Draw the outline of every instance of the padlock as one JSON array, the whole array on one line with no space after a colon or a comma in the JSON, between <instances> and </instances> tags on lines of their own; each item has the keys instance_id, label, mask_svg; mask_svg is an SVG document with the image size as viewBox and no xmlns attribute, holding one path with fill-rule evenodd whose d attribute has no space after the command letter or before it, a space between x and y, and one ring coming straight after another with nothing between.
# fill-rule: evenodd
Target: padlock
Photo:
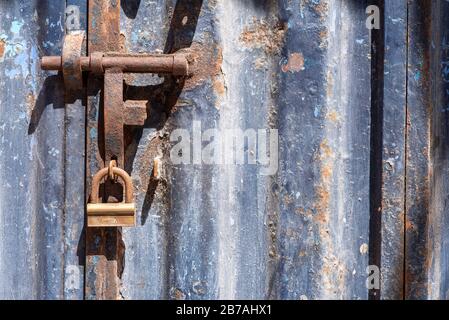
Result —
<instances>
[{"instance_id":1,"label":"padlock","mask_svg":"<svg viewBox=\"0 0 449 320\"><path fill-rule=\"evenodd\" d=\"M92 190L90 198L90 203L87 204L87 227L128 227L135 226L136 222L135 211L135 204L133 201L133 186L131 177L124 170L117 167L112 167L112 173L123 180L125 191L125 202L117 203L99 203L99 188L101 180L108 175L110 168L107 167L102 169L93 177L92 184Z\"/></svg>"}]
</instances>

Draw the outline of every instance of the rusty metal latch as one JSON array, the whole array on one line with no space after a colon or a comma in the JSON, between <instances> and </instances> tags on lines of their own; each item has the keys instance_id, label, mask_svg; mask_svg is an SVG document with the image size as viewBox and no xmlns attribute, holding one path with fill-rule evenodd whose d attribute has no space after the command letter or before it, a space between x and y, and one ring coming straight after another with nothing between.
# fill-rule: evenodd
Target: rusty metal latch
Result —
<instances>
[{"instance_id":1,"label":"rusty metal latch","mask_svg":"<svg viewBox=\"0 0 449 320\"><path fill-rule=\"evenodd\" d=\"M131 54L116 52L94 52L87 56L82 56L82 50L85 39L84 31L65 35L62 56L46 56L41 59L41 66L43 70L51 70L62 71L66 93L74 93L83 88L83 73L88 72L104 76L103 92L104 116L104 139L105 161L106 167L102 169L94 176L90 203L87 208L87 227L135 226L135 208L133 200L133 187L131 178L124 170L119 168L124 166L124 125L143 125L147 117L146 101L125 101L123 89L124 73L148 73L171 74L175 76L185 76L189 74L189 66L188 61L184 54L179 53L171 54ZM115 176L119 176L124 182L126 193L126 203L112 203L98 204L99 182L106 176L115 183ZM114 161L113 171L109 165L110 161Z\"/></svg>"}]
</instances>

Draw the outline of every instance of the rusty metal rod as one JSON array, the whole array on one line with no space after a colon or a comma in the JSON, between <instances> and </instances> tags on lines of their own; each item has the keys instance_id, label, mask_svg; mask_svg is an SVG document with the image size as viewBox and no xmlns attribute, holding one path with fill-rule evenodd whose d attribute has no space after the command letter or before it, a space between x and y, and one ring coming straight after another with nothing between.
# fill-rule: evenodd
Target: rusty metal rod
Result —
<instances>
[{"instance_id":1,"label":"rusty metal rod","mask_svg":"<svg viewBox=\"0 0 449 320\"><path fill-rule=\"evenodd\" d=\"M41 68L44 70L49 70L62 71L62 57L60 56L45 56L41 58Z\"/></svg>"},{"instance_id":2,"label":"rusty metal rod","mask_svg":"<svg viewBox=\"0 0 449 320\"><path fill-rule=\"evenodd\" d=\"M188 75L188 63L186 58L182 55L157 55L145 56L139 55L133 56L127 55L125 56L107 56L101 57L97 63L100 63L100 69L120 68L123 72L142 73L168 73L176 75ZM41 68L44 70L48 70L63 71L63 61L61 56L44 56L41 60ZM82 71L88 71L97 70L92 64L93 62L91 57L79 57Z\"/></svg>"}]
</instances>

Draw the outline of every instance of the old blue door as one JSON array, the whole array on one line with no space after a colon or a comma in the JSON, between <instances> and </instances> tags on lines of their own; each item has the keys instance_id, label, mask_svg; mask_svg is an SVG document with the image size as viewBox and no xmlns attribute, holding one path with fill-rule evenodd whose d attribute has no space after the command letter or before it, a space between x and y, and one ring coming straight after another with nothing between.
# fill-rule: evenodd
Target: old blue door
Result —
<instances>
[{"instance_id":1,"label":"old blue door","mask_svg":"<svg viewBox=\"0 0 449 320\"><path fill-rule=\"evenodd\" d=\"M448 297L448 186L448 72L448 3L444 1L276 0L122 0L12 1L0 0L0 237L0 298L15 299L444 299ZM131 228L106 228L92 232L85 227L85 206L92 176L103 164L99 152L102 91L87 91L75 101L67 101L61 74L40 70L40 57L47 55L60 55L65 33L86 31L86 54L94 47L95 18L110 19L115 6L120 5L120 31L118 49L134 53L153 52L160 53L189 52L193 75L184 79L153 75L130 75L125 78L125 96L148 101L148 119L143 126L125 127L125 168L133 177L138 226ZM242 142L243 162L205 161L209 134L216 141L226 141L235 132ZM181 136L190 140L181 150L176 149ZM154 163L161 164L154 179ZM183 161L173 161L181 152ZM260 143L255 150L251 141Z\"/></svg>"}]
</instances>

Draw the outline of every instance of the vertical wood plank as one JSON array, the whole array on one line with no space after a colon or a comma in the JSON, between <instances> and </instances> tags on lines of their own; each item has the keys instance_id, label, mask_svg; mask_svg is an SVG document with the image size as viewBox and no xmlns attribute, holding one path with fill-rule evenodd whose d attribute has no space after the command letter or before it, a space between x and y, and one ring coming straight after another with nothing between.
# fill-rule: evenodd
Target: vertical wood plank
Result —
<instances>
[{"instance_id":1,"label":"vertical wood plank","mask_svg":"<svg viewBox=\"0 0 449 320\"><path fill-rule=\"evenodd\" d=\"M279 299L368 298L368 291L365 285L369 246L370 112L370 38L365 25L367 1L278 2L266 1L203 1L196 27L183 29L182 21L191 21L191 7L168 2L165 8L157 1L153 3L142 2L136 12L123 10L129 19L122 27L131 48L142 51L160 50L167 35L166 48L192 47L203 67L183 84L181 96L165 92L171 83L155 79L147 89L166 94L166 102L152 99L151 122L132 139L136 146L127 153L133 161L133 176L136 186L141 226L125 231L126 260L121 289L124 296L130 298L167 297L176 299L241 298L274 298ZM268 178L251 165L224 166L199 164L171 165L169 135L176 129L186 129L192 137L195 121L201 122L202 128L278 129L280 138L279 171ZM162 180L156 184L149 179L152 157L162 153L164 167ZM167 13L177 32L162 31L151 23ZM128 87L128 94L138 89Z\"/></svg>"},{"instance_id":2,"label":"vertical wood plank","mask_svg":"<svg viewBox=\"0 0 449 320\"><path fill-rule=\"evenodd\" d=\"M85 249L85 236L84 219L85 197L85 147L86 111L85 90L81 90L75 94L71 101L66 101L65 108L65 139L64 143L65 147L64 155L65 179L64 183L65 203L65 226L63 231L64 239L64 299L84 299ZM66 3L66 33L73 32L86 32L87 26L87 1L83 0L68 0ZM69 21L78 17L79 21Z\"/></svg>"},{"instance_id":3,"label":"vertical wood plank","mask_svg":"<svg viewBox=\"0 0 449 320\"><path fill-rule=\"evenodd\" d=\"M0 124L1 131L0 154L0 176L3 182L0 186L0 299L81 299L83 295L83 245L80 241L83 223L83 179L78 173L83 171L83 155L84 144L82 131L84 124L82 105L65 106L62 78L55 73L40 71L39 58L44 55L60 55L63 41L66 3L50 1L1 1L0 6Z\"/></svg>"},{"instance_id":4,"label":"vertical wood plank","mask_svg":"<svg viewBox=\"0 0 449 320\"><path fill-rule=\"evenodd\" d=\"M119 280L122 269L122 253L121 230L117 228L87 228L86 247L86 299L119 299ZM120 0L94 0L88 2L88 53L97 52L120 51ZM91 179L98 170L104 167L104 151L103 146L104 140L102 128L97 125L103 121L101 112L103 80L92 75L88 78L87 99L87 152L86 156L87 198L91 188Z\"/></svg>"},{"instance_id":5,"label":"vertical wood plank","mask_svg":"<svg viewBox=\"0 0 449 320\"><path fill-rule=\"evenodd\" d=\"M431 39L429 35L430 21L434 1L410 1L408 7L408 44L407 89L407 119L406 174L406 195L405 246L406 250L405 259L405 290L404 294L406 299L425 299L427 295L427 273L428 253L427 237L433 233L428 228L428 222L431 204L431 187L429 174L431 169L430 153L432 140L430 130L432 109L430 97L429 51L431 47ZM437 34L443 30L437 29Z\"/></svg>"},{"instance_id":6,"label":"vertical wood plank","mask_svg":"<svg viewBox=\"0 0 449 320\"><path fill-rule=\"evenodd\" d=\"M314 4L301 5L285 1L283 10L289 26L284 54L287 57L294 53L300 53L304 60L304 66L297 72L285 72L280 79L280 90L277 108L279 113L278 123L280 139L280 169L278 181L278 198L280 210L276 233L278 253L274 284L274 297L282 299L366 299L369 293L365 285L369 249L370 109L370 46L369 31L365 26L367 1L326 1Z\"/></svg>"},{"instance_id":7,"label":"vertical wood plank","mask_svg":"<svg viewBox=\"0 0 449 320\"><path fill-rule=\"evenodd\" d=\"M381 179L375 182L376 189L370 191L373 199L378 192L379 196L372 208L371 219L381 222L377 234L370 234L373 250L379 250L377 258L369 263L380 267L381 274L380 291L372 298L391 299L402 299L404 283L404 242L405 214L404 210L405 200L405 139L406 95L407 31L407 1L381 1L380 5L383 22L379 31L373 30L373 34L377 32L379 36L373 39L373 60L375 73L372 80L372 84L375 88L372 108L376 108L379 115L377 119L372 119L372 140L379 141L379 148L372 144L372 160L379 158L379 162L373 161L371 165L372 174L371 179L377 176Z\"/></svg>"},{"instance_id":8,"label":"vertical wood plank","mask_svg":"<svg viewBox=\"0 0 449 320\"><path fill-rule=\"evenodd\" d=\"M414 279L422 282L411 283L409 291L411 296L418 299L422 298L433 299L449 299L449 243L448 239L449 213L448 207L449 171L449 117L448 113L449 99L448 73L449 59L449 38L448 21L449 4L445 1L427 1L426 29L427 40L425 49L430 52L424 54L425 63L422 73L425 78L421 80L419 64L413 69L413 76L427 86L424 92L429 98L421 102L423 111L420 115L426 120L426 129L430 127L430 141L428 141L428 167L422 165L424 169L428 168L428 182L430 186L430 207L427 212L428 216L426 220L422 219L416 221L419 225L418 231L426 230L426 238L420 237L419 247L420 259L409 260L410 265L421 262L421 269L415 268L411 270L418 270L422 276Z\"/></svg>"}]
</instances>

